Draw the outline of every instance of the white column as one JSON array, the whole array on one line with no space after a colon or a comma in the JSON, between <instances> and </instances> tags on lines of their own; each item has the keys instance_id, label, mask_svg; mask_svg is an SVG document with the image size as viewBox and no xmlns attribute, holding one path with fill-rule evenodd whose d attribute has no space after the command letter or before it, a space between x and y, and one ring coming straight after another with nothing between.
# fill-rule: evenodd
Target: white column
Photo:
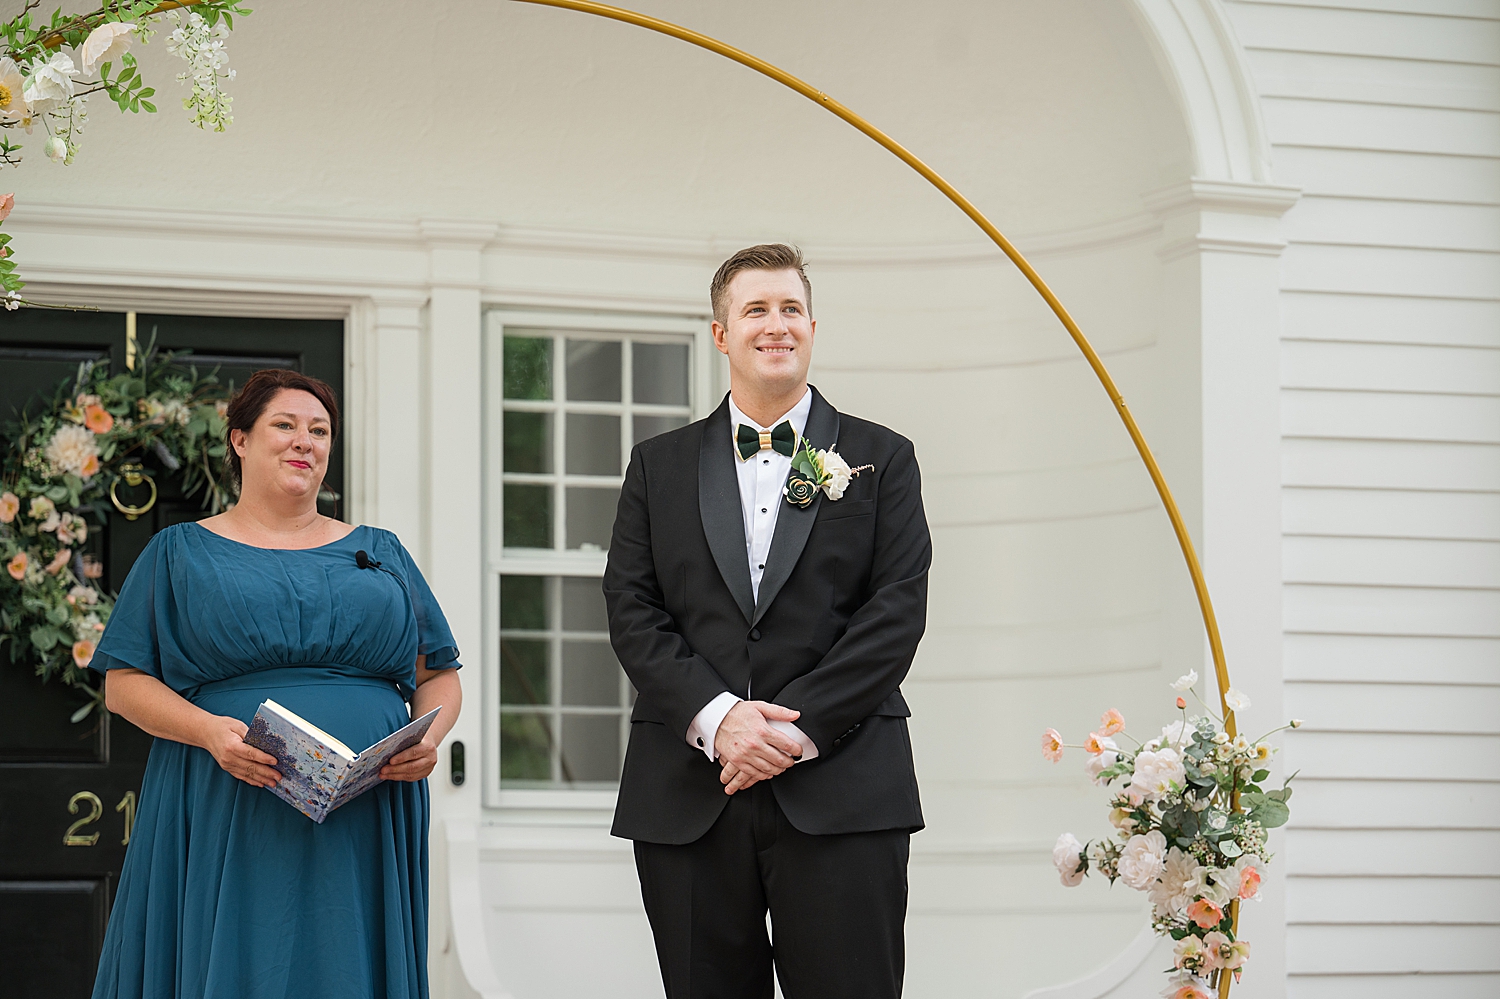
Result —
<instances>
[{"instance_id":1,"label":"white column","mask_svg":"<svg viewBox=\"0 0 1500 999\"><path fill-rule=\"evenodd\" d=\"M481 808L482 670L483 570L481 538L483 445L482 424L481 251L496 236L495 224L454 221L424 221L421 228L429 244L430 286L423 357L396 352L408 365L414 360L412 383L422 382L425 417L416 441L424 490L419 516L423 529L424 573L445 611L462 654L465 709L440 751L439 767L430 780L434 839L443 838L440 861L431 871L431 899L433 962L445 965L439 979L449 995L500 996L498 984L482 946L484 913L477 873L477 830ZM465 743L467 780L460 788L451 782L451 747L454 740Z\"/></svg>"},{"instance_id":2,"label":"white column","mask_svg":"<svg viewBox=\"0 0 1500 999\"><path fill-rule=\"evenodd\" d=\"M1149 198L1151 208L1162 218L1165 291L1170 315L1167 333L1175 348L1181 383L1195 399L1196 427L1177 427L1168 463L1178 487L1188 491L1189 523L1212 595L1233 685L1251 697L1252 707L1236 716L1241 733L1254 738L1283 721L1281 532L1279 256L1285 245L1280 235L1280 217L1299 197L1296 189L1264 185L1196 181ZM1234 994L1249 999L1285 996L1285 856L1278 856L1267 872L1263 902L1243 907L1241 932L1253 945L1254 967ZM1179 598L1169 603L1190 616L1177 631L1191 647L1205 681L1199 691L1210 704L1217 704L1217 687L1203 629L1193 601ZM1186 572L1177 570L1178 590L1186 591ZM1281 834L1273 833L1272 849L1276 853Z\"/></svg>"}]
</instances>

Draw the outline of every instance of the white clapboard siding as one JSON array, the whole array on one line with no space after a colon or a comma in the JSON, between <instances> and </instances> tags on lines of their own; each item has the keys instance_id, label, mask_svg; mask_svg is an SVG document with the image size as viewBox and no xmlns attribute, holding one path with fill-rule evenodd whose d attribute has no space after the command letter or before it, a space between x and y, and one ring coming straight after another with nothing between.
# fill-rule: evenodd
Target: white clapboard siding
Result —
<instances>
[{"instance_id":1,"label":"white clapboard siding","mask_svg":"<svg viewBox=\"0 0 1500 999\"><path fill-rule=\"evenodd\" d=\"M1300 186L1305 196L1286 216L1282 279L1284 704L1306 726L1285 736L1284 771L1299 771L1286 843L1289 997L1325 999L1500 996L1500 614L1500 0L1231 0L1226 4L1260 91L1277 182Z\"/></svg>"},{"instance_id":2,"label":"white clapboard siding","mask_svg":"<svg viewBox=\"0 0 1500 999\"><path fill-rule=\"evenodd\" d=\"M1409 682L1416 676L1426 683L1481 684L1495 682L1495 664L1500 661L1500 640L1487 637L1288 633L1283 643L1283 670L1288 681Z\"/></svg>"}]
</instances>

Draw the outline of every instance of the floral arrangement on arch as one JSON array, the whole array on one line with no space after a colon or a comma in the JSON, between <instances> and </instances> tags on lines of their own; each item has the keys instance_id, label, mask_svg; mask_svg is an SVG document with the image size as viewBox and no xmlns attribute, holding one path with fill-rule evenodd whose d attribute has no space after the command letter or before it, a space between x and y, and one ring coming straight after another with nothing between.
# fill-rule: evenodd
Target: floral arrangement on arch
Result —
<instances>
[{"instance_id":1,"label":"floral arrangement on arch","mask_svg":"<svg viewBox=\"0 0 1500 999\"><path fill-rule=\"evenodd\" d=\"M224 478L226 394L213 373L200 376L195 368L184 368L169 354L158 361L149 347L136 370L110 376L107 364L82 363L76 376L60 385L51 406L35 418L25 416L7 430L0 462L0 587L0 644L8 644L10 662L33 657L37 674L45 681L54 677L90 695L72 719L79 722L103 702L86 671L113 607L113 597L101 588L103 565L88 546L94 525L104 525L110 506L110 490L122 477L122 465L139 462L148 452L169 472L182 472L184 492L190 496L202 489L204 506L216 513L233 503Z\"/></svg>"},{"instance_id":2,"label":"floral arrangement on arch","mask_svg":"<svg viewBox=\"0 0 1500 999\"><path fill-rule=\"evenodd\" d=\"M188 64L177 80L192 87L183 103L196 127L222 132L232 121L231 102L222 85L236 75L229 65L224 42L233 27L233 17L252 13L235 0L113 0L88 13L65 14L59 9L47 20L32 18L41 0L27 0L21 12L0 25L5 47L0 57L0 164L19 166L21 145L12 142L8 132L19 129L31 135L39 126L46 135L42 151L53 163L71 164L78 153L80 139L87 123L87 97L101 93L123 112L155 112L155 88L145 85L131 50L134 43L147 44L163 21L171 28L165 48ZM0 299L9 310L36 303L23 299L8 234L0 232ZM0 195L0 225L9 216L14 204L14 194Z\"/></svg>"},{"instance_id":3,"label":"floral arrangement on arch","mask_svg":"<svg viewBox=\"0 0 1500 999\"><path fill-rule=\"evenodd\" d=\"M1298 719L1253 741L1234 733L1232 714L1227 725L1200 699L1205 714L1188 716L1186 692L1196 696L1197 672L1192 671L1172 684L1181 718L1144 743L1129 737L1121 713L1113 708L1103 714L1100 728L1078 747L1065 744L1056 729L1047 729L1042 738L1043 755L1052 762L1060 762L1066 748L1081 748L1089 755L1084 768L1098 787L1120 782L1110 801L1113 835L1083 844L1070 832L1059 836L1052 857L1064 886L1078 886L1092 868L1111 880L1148 894L1154 906L1153 930L1176 941L1166 999L1217 999L1228 992L1228 975L1238 982L1250 956L1250 944L1237 936L1239 903L1260 899L1262 870L1272 858L1267 850L1267 830L1283 825L1289 818L1290 776L1279 790L1266 790L1260 785L1271 776L1266 766L1275 750L1264 741L1277 732L1302 726ZM1251 701L1231 686L1223 698L1230 713L1246 710ZM1120 747L1116 737L1137 743L1133 749Z\"/></svg>"}]
</instances>

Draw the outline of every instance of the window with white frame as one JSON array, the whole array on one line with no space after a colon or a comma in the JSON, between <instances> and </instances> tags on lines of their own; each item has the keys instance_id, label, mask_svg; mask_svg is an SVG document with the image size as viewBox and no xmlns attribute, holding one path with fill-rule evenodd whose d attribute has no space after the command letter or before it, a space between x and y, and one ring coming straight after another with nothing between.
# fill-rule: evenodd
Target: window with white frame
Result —
<instances>
[{"instance_id":1,"label":"window with white frame","mask_svg":"<svg viewBox=\"0 0 1500 999\"><path fill-rule=\"evenodd\" d=\"M600 580L626 464L633 444L692 421L701 323L670 320L650 322L495 312L489 316L486 330L488 533L492 669L490 772L498 775L497 789L608 788L618 781L635 693L611 650Z\"/></svg>"}]
</instances>

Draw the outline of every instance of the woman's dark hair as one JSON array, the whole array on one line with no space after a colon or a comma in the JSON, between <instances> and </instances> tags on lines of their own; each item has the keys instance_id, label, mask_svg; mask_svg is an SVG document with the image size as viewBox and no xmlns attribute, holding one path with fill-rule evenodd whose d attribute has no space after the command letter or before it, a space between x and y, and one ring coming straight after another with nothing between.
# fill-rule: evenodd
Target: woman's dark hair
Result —
<instances>
[{"instance_id":1,"label":"woman's dark hair","mask_svg":"<svg viewBox=\"0 0 1500 999\"><path fill-rule=\"evenodd\" d=\"M330 385L320 379L288 369L271 368L258 371L251 375L230 400L226 414L226 468L235 483L241 483L241 460L229 440L229 432L237 429L248 433L279 391L289 389L305 391L317 398L329 414L331 441L337 439L340 425L339 409L334 391Z\"/></svg>"}]
</instances>

